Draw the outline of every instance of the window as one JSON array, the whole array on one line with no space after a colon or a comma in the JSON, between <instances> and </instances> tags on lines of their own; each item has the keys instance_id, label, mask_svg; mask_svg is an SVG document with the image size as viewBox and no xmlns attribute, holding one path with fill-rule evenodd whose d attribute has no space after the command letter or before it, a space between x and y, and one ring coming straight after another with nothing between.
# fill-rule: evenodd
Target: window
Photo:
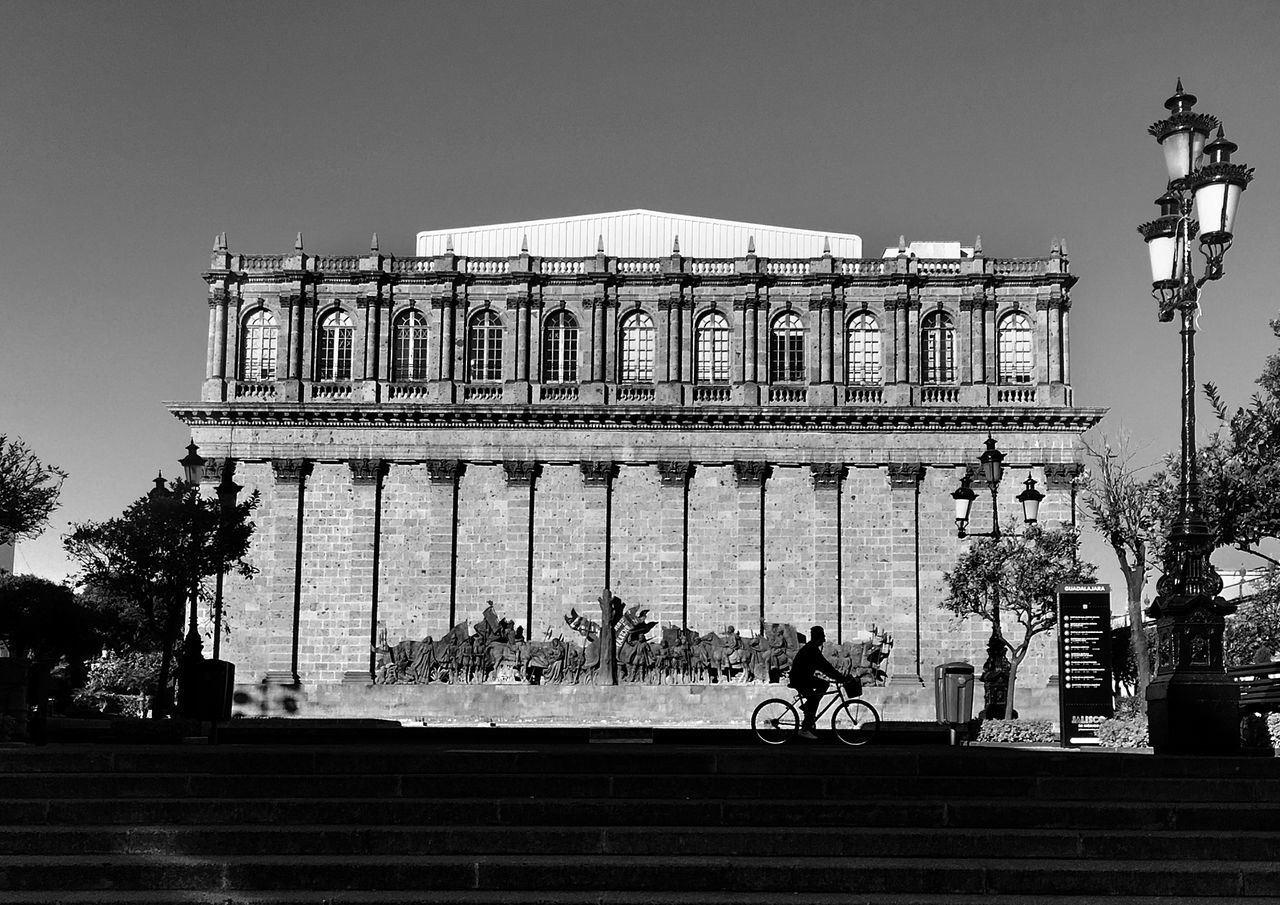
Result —
<instances>
[{"instance_id":1,"label":"window","mask_svg":"<svg viewBox=\"0 0 1280 905\"><path fill-rule=\"evenodd\" d=\"M547 317L544 329L542 382L547 383L575 383L578 379L578 326L574 317L568 311L558 310Z\"/></svg>"},{"instance_id":2,"label":"window","mask_svg":"<svg viewBox=\"0 0 1280 905\"><path fill-rule=\"evenodd\" d=\"M274 316L266 309L258 309L249 315L243 323L240 344L240 379L251 381L276 379L276 369L278 329Z\"/></svg>"},{"instance_id":3,"label":"window","mask_svg":"<svg viewBox=\"0 0 1280 905\"><path fill-rule=\"evenodd\" d=\"M998 378L1000 384L1030 384L1033 380L1033 343L1031 321L1025 313L1015 312L1006 316L1000 323L998 334Z\"/></svg>"},{"instance_id":4,"label":"window","mask_svg":"<svg viewBox=\"0 0 1280 905\"><path fill-rule=\"evenodd\" d=\"M425 317L418 310L407 310L395 319L393 331L392 379L396 381L411 381L427 379L427 327Z\"/></svg>"},{"instance_id":5,"label":"window","mask_svg":"<svg viewBox=\"0 0 1280 905\"><path fill-rule=\"evenodd\" d=\"M698 323L696 331L696 381L701 383L729 382L729 353L730 329L724 316L716 312L712 312L703 317Z\"/></svg>"},{"instance_id":6,"label":"window","mask_svg":"<svg viewBox=\"0 0 1280 905\"><path fill-rule=\"evenodd\" d=\"M805 333L800 316L789 311L774 320L770 335L770 354L769 365L771 382L781 383L801 382L805 381L804 356Z\"/></svg>"},{"instance_id":7,"label":"window","mask_svg":"<svg viewBox=\"0 0 1280 905\"><path fill-rule=\"evenodd\" d=\"M350 315L343 311L337 310L325 316L321 323L319 333L319 349L316 379L321 381L332 380L350 380L352 375L352 352L354 336L354 327Z\"/></svg>"},{"instance_id":8,"label":"window","mask_svg":"<svg viewBox=\"0 0 1280 905\"><path fill-rule=\"evenodd\" d=\"M927 384L947 383L955 381L954 352L954 328L950 318L945 312L935 311L926 316L922 324L923 382Z\"/></svg>"},{"instance_id":9,"label":"window","mask_svg":"<svg viewBox=\"0 0 1280 905\"><path fill-rule=\"evenodd\" d=\"M856 314L849 322L847 334L846 357L846 380L849 385L879 385L882 381L881 367L880 330L876 318L867 312Z\"/></svg>"},{"instance_id":10,"label":"window","mask_svg":"<svg viewBox=\"0 0 1280 905\"><path fill-rule=\"evenodd\" d=\"M625 319L622 329L622 364L621 379L622 383L645 382L652 382L654 378L655 344L656 333L652 319L647 313L635 312Z\"/></svg>"},{"instance_id":11,"label":"window","mask_svg":"<svg viewBox=\"0 0 1280 905\"><path fill-rule=\"evenodd\" d=\"M471 320L468 338L468 381L473 382L500 381L502 377L502 354L503 332L501 320L497 314L490 310L483 310Z\"/></svg>"}]
</instances>

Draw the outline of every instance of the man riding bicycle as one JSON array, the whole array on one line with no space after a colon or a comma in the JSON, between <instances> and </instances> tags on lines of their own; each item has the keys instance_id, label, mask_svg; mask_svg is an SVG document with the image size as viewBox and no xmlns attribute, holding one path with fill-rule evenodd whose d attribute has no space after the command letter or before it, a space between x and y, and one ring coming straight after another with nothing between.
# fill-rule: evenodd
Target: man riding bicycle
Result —
<instances>
[{"instance_id":1,"label":"man riding bicycle","mask_svg":"<svg viewBox=\"0 0 1280 905\"><path fill-rule=\"evenodd\" d=\"M825 640L825 632L822 626L815 625L811 627L809 639L799 650L792 661L789 673L789 686L795 689L803 699L803 718L799 736L808 739L815 739L816 716L822 697L830 689L830 683L819 677L819 673L834 681L848 681L852 678L839 670L826 659L822 652L822 646Z\"/></svg>"}]
</instances>

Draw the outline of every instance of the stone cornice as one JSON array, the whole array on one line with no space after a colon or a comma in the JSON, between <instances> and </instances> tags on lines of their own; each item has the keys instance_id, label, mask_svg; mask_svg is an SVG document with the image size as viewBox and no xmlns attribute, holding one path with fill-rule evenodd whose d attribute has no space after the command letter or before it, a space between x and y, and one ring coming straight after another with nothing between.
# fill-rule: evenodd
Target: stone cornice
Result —
<instances>
[{"instance_id":1,"label":"stone cornice","mask_svg":"<svg viewBox=\"0 0 1280 905\"><path fill-rule=\"evenodd\" d=\"M567 429L680 430L774 430L846 432L921 431L964 432L1013 429L1081 432L1095 426L1109 410L1101 407L963 407L815 407L803 410L745 407L541 405L535 406L475 405L365 404L333 403L321 404L168 402L167 409L188 426L233 425L251 427L293 426L336 427L488 429L499 428L560 430Z\"/></svg>"}]
</instances>

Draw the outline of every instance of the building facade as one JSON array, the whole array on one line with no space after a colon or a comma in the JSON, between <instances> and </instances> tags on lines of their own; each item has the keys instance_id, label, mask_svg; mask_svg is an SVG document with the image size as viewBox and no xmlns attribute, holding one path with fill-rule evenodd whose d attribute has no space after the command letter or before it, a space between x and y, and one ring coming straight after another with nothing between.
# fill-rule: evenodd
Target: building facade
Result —
<instances>
[{"instance_id":1,"label":"building facade","mask_svg":"<svg viewBox=\"0 0 1280 905\"><path fill-rule=\"evenodd\" d=\"M389 640L438 638L460 621L476 621L488 601L530 639L565 633L564 613L591 609L604 586L663 625L748 634L769 623L822 624L838 639L876 628L893 633L890 682L918 686L937 663L959 658L981 663L988 629L941 611L942 577L960 552L950 495L992 434L1006 454L1005 518L1027 473L1046 491L1042 522L1072 520L1079 436L1104 413L1072 404L1068 327L1074 277L1057 240L1043 259L990 259L978 244L901 242L878 257L863 257L860 238L639 211L612 214L421 233L414 258L369 253L343 256L282 255L236 254L219 238L207 273L209 342L202 399L170 405L211 463L210 480L229 465L237 482L262 496L251 556L259 575L226 582L222 649L245 684L267 680L310 688L369 682L380 628ZM1022 682L1044 684L1054 672L1048 639L1020 671ZM975 506L973 530L985 530L986 510Z\"/></svg>"}]
</instances>

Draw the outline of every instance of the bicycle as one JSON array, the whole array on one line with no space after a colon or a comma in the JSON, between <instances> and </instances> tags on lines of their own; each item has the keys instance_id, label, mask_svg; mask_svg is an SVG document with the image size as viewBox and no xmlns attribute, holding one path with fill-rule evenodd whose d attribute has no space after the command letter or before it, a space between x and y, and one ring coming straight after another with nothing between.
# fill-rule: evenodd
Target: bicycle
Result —
<instances>
[{"instance_id":1,"label":"bicycle","mask_svg":"<svg viewBox=\"0 0 1280 905\"><path fill-rule=\"evenodd\" d=\"M831 729L842 743L852 746L862 746L873 740L880 726L880 714L870 703L860 698L861 682L856 678L849 682L836 682L834 688L824 693L823 698L832 697L818 711L815 723L834 707L831 719ZM763 743L775 745L782 744L796 737L801 726L800 709L803 703L803 696L797 691L791 701L781 698L770 698L757 705L751 717L752 728Z\"/></svg>"}]
</instances>

